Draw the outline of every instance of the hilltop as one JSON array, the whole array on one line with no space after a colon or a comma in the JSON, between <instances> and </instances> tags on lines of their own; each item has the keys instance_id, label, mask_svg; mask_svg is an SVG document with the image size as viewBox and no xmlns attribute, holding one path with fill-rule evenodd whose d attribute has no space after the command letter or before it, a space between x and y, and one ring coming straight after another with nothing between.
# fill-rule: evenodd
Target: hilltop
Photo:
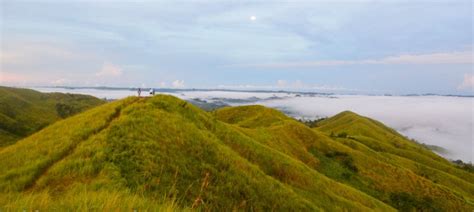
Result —
<instances>
[{"instance_id":1,"label":"hilltop","mask_svg":"<svg viewBox=\"0 0 474 212\"><path fill-rule=\"evenodd\" d=\"M474 209L474 175L457 167L418 144L414 143L381 123L351 112L344 112L326 120L311 128L276 110L260 106L225 107L208 113L187 102L171 96L159 95L151 98L131 97L99 106L77 115L57 122L15 144L0 150L0 205L6 209L83 210L144 209L260 210L292 210L303 211L326 210L376 211L412 210L442 210L469 211Z\"/></svg>"},{"instance_id":2,"label":"hilltop","mask_svg":"<svg viewBox=\"0 0 474 212\"><path fill-rule=\"evenodd\" d=\"M91 96L75 94L49 93L43 93L29 89L5 87L0 86L0 148L12 144L21 139L35 132L56 121L70 116L91 108L104 103L104 101Z\"/></svg>"}]
</instances>

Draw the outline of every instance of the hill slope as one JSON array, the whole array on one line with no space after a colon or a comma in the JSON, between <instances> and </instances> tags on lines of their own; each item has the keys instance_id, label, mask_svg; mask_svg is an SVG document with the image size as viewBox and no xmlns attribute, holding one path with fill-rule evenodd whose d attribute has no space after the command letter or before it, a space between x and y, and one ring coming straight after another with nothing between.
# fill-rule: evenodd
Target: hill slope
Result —
<instances>
[{"instance_id":1,"label":"hill slope","mask_svg":"<svg viewBox=\"0 0 474 212\"><path fill-rule=\"evenodd\" d=\"M103 105L73 117L60 121L29 137L0 151L0 204L7 209L29 208L34 209L106 209L129 208L150 209L166 207L193 208L208 210L238 209L243 210L295 210L312 211L316 210L391 211L395 208L410 209L472 210L472 181L465 179L473 176L441 160L429 159L447 167L440 169L433 164L420 164L434 174L439 183L426 178L412 171L420 165L409 158L394 154L388 155L375 151L361 142L346 145L346 140L330 137L326 131L319 129L312 129L284 115L278 111L259 106L225 108L209 113L175 97L159 95L152 98L140 98L132 97ZM334 120L327 120L327 127Z\"/></svg>"},{"instance_id":2,"label":"hill slope","mask_svg":"<svg viewBox=\"0 0 474 212\"><path fill-rule=\"evenodd\" d=\"M54 122L98 105L105 102L92 96L72 94L52 93L43 93L28 89L13 88L0 86L0 148L14 143L18 140L27 136Z\"/></svg>"},{"instance_id":3,"label":"hill slope","mask_svg":"<svg viewBox=\"0 0 474 212\"><path fill-rule=\"evenodd\" d=\"M216 111L216 116L221 120L240 126L240 131L262 143L300 160L319 172L334 180L362 191L398 209L407 210L447 210L472 208L474 197L474 175L459 168L420 145L409 140L381 123L351 112L344 112L320 123L318 128L311 129L285 116L277 111L259 106L247 106L243 107L226 108Z\"/></svg>"}]
</instances>

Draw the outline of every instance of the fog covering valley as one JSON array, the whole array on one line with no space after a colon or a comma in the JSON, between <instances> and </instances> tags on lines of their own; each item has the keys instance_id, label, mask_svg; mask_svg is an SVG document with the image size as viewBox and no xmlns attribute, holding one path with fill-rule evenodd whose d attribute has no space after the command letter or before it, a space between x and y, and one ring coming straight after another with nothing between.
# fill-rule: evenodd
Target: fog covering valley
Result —
<instances>
[{"instance_id":1,"label":"fog covering valley","mask_svg":"<svg viewBox=\"0 0 474 212\"><path fill-rule=\"evenodd\" d=\"M215 104L216 107L242 105L257 104L279 109L289 115L299 119L314 119L328 117L347 110L378 120L400 132L400 133L421 143L443 147L436 152L449 159L455 160L460 159L466 162L473 162L474 148L473 142L474 138L474 98L470 97L442 96L431 95L425 96L385 96L321 94L282 92L258 92L236 91L181 91L177 90L164 92L158 91L162 93L173 95L186 100L197 101L202 103ZM137 95L136 91L128 90L82 89L48 88L32 88L44 92L55 92L89 94L100 98L117 99L133 95ZM148 91L144 90L141 95L148 95Z\"/></svg>"}]
</instances>

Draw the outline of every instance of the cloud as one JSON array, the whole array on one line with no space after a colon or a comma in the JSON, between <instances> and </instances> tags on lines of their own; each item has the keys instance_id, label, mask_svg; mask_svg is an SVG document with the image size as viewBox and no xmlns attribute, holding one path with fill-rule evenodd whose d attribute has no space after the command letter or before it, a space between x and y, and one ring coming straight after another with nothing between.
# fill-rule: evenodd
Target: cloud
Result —
<instances>
[{"instance_id":1,"label":"cloud","mask_svg":"<svg viewBox=\"0 0 474 212\"><path fill-rule=\"evenodd\" d=\"M282 80L278 80L276 84L276 86L269 86L272 88L277 88L291 90L300 90L321 91L358 91L360 90L346 88L339 86L327 85L309 84L304 82L300 80L296 80L292 82L290 81Z\"/></svg>"},{"instance_id":2,"label":"cloud","mask_svg":"<svg viewBox=\"0 0 474 212\"><path fill-rule=\"evenodd\" d=\"M465 74L464 77L463 81L458 87L458 89L469 89L473 90L474 88L474 74Z\"/></svg>"},{"instance_id":3,"label":"cloud","mask_svg":"<svg viewBox=\"0 0 474 212\"><path fill-rule=\"evenodd\" d=\"M379 65L402 64L473 64L473 52L469 51L463 51L461 52L449 52L443 53L421 54L416 55L414 54L407 54L395 56L391 56L379 59L351 60L325 60L311 61L293 62L273 63L251 64L247 64L233 65L236 66L248 67L267 68L304 68L324 66L332 66L355 65Z\"/></svg>"},{"instance_id":4,"label":"cloud","mask_svg":"<svg viewBox=\"0 0 474 212\"><path fill-rule=\"evenodd\" d=\"M66 84L68 80L64 78L60 78L62 79L58 79L51 82L51 84L56 85L62 85Z\"/></svg>"},{"instance_id":5,"label":"cloud","mask_svg":"<svg viewBox=\"0 0 474 212\"><path fill-rule=\"evenodd\" d=\"M19 55L11 52L8 52L4 50L0 50L0 60L2 64L9 64L14 63L20 61L19 59Z\"/></svg>"},{"instance_id":6,"label":"cloud","mask_svg":"<svg viewBox=\"0 0 474 212\"><path fill-rule=\"evenodd\" d=\"M163 87L161 88L167 87L167 83L165 82L159 82L159 87Z\"/></svg>"},{"instance_id":7,"label":"cloud","mask_svg":"<svg viewBox=\"0 0 474 212\"><path fill-rule=\"evenodd\" d=\"M276 84L264 85L245 84L239 85L219 85L216 87L223 89L251 90L280 90L282 89L290 91L321 91L325 92L344 91L352 92L355 91L363 91L358 89L352 89L339 86L327 85L309 84L304 82L300 80L291 81L281 80L277 80Z\"/></svg>"},{"instance_id":8,"label":"cloud","mask_svg":"<svg viewBox=\"0 0 474 212\"><path fill-rule=\"evenodd\" d=\"M277 82L277 86L280 87L285 87L287 84L286 80L278 80Z\"/></svg>"},{"instance_id":9,"label":"cloud","mask_svg":"<svg viewBox=\"0 0 474 212\"><path fill-rule=\"evenodd\" d=\"M472 114L472 98L436 96L381 96L347 95L313 96L305 95L296 98L294 94L266 92L204 91L188 91L184 97L189 99L196 98L211 101L215 98L234 99L241 99L260 98L259 104L286 111L297 118L317 118L333 116L343 111L350 110L364 116L370 117L380 121L407 136L423 143L440 146L447 149L450 153L443 155L451 159L461 159L467 162L474 161L473 151L474 145L472 141L473 123L471 118ZM231 105L254 104L256 102L245 103L234 101L226 101Z\"/></svg>"},{"instance_id":10,"label":"cloud","mask_svg":"<svg viewBox=\"0 0 474 212\"><path fill-rule=\"evenodd\" d=\"M17 84L26 83L29 79L30 81L30 77L24 75L12 73L8 73L4 71L0 70L0 83L3 84Z\"/></svg>"},{"instance_id":11,"label":"cloud","mask_svg":"<svg viewBox=\"0 0 474 212\"><path fill-rule=\"evenodd\" d=\"M60 76L51 77L47 75L43 75L40 73L26 73L28 74L15 73L12 71L8 71L0 70L0 85L22 86L51 85L55 85L55 86L68 84L72 84L78 81L85 82L78 79L80 78L75 78L76 81L72 81L66 78L60 78Z\"/></svg>"},{"instance_id":12,"label":"cloud","mask_svg":"<svg viewBox=\"0 0 474 212\"><path fill-rule=\"evenodd\" d=\"M96 76L99 77L116 77L121 76L123 72L122 68L118 66L111 63L105 62L102 67L100 71L96 73Z\"/></svg>"},{"instance_id":13,"label":"cloud","mask_svg":"<svg viewBox=\"0 0 474 212\"><path fill-rule=\"evenodd\" d=\"M183 80L176 80L172 82L172 87L175 88L181 88L185 87L184 82Z\"/></svg>"},{"instance_id":14,"label":"cloud","mask_svg":"<svg viewBox=\"0 0 474 212\"><path fill-rule=\"evenodd\" d=\"M74 52L67 48L62 46L45 43L27 42L21 43L11 43L4 46L0 51L0 60L3 65L32 64L36 64L44 62L45 60L58 61L68 61L75 60L86 59L90 57L90 55L82 54Z\"/></svg>"},{"instance_id":15,"label":"cloud","mask_svg":"<svg viewBox=\"0 0 474 212\"><path fill-rule=\"evenodd\" d=\"M452 159L461 159L464 161L474 161L473 154L474 147L472 141L473 123L471 118L472 112L472 98L445 97L439 96L406 97L404 96L373 96L351 95L335 95L336 98L318 97L320 96L313 97L285 98L258 102L261 104L276 108L283 108L296 116L312 118L332 116L338 113L346 110L350 110L365 116L374 118L401 132L401 133L424 143L440 146L449 150L453 155L444 155Z\"/></svg>"},{"instance_id":16,"label":"cloud","mask_svg":"<svg viewBox=\"0 0 474 212\"><path fill-rule=\"evenodd\" d=\"M394 57L388 57L383 59L379 61L374 61L373 64L472 64L473 62L472 57L473 59L473 52L467 51L462 52L438 53L418 55L402 55Z\"/></svg>"}]
</instances>

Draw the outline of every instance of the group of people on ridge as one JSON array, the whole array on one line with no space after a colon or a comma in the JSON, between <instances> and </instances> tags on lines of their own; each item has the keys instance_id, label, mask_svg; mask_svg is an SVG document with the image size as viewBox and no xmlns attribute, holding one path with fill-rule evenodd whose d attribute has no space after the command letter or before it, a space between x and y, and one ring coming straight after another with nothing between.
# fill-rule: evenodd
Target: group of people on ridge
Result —
<instances>
[{"instance_id":1,"label":"group of people on ridge","mask_svg":"<svg viewBox=\"0 0 474 212\"><path fill-rule=\"evenodd\" d=\"M151 96L155 95L155 91L152 87L149 92L150 96ZM141 91L142 92L141 88L138 88L138 97L142 96L141 95Z\"/></svg>"}]
</instances>

